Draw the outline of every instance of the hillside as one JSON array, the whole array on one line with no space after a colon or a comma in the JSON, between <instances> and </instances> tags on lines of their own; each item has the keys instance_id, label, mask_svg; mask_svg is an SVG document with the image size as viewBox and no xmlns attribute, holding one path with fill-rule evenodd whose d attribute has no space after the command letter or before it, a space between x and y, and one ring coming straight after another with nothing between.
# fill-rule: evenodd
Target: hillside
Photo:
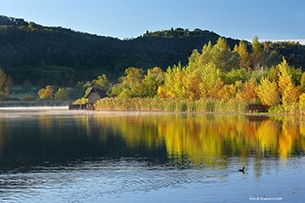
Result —
<instances>
[{"instance_id":1,"label":"hillside","mask_svg":"<svg viewBox=\"0 0 305 203\"><path fill-rule=\"evenodd\" d=\"M115 79L122 74L125 69L130 66L146 69L158 66L165 70L167 67L180 62L183 64L187 63L188 58L194 49L202 50L203 45L211 41L214 45L220 36L213 32L196 29L192 31L180 28L162 31L148 32L134 39L122 40L116 38L99 36L91 34L79 32L64 28L58 27L48 27L37 24L33 22L27 22L22 19L11 18L4 16L0 16L0 67L4 69L6 73L12 75L15 84L21 84L24 80L29 80L35 85L40 85L51 84L65 86L74 84L78 81L90 80L105 72L109 78ZM305 67L305 47L298 44L284 44L278 43L271 46L296 66L300 66ZM225 38L232 49L240 41L235 39Z\"/></svg>"}]
</instances>

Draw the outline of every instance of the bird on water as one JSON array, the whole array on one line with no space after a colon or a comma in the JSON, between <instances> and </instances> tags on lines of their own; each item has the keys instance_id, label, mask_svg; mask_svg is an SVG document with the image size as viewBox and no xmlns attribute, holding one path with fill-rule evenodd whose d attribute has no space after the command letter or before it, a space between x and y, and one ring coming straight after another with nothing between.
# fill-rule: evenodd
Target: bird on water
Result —
<instances>
[{"instance_id":1,"label":"bird on water","mask_svg":"<svg viewBox=\"0 0 305 203\"><path fill-rule=\"evenodd\" d=\"M242 167L242 168L237 171L239 171L243 173L244 173L245 167Z\"/></svg>"}]
</instances>

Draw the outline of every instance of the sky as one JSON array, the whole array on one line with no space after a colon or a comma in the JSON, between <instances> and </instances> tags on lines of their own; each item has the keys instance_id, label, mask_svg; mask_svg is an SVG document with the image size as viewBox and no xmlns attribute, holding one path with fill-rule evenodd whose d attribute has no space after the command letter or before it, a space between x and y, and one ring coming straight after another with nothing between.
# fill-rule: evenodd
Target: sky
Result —
<instances>
[{"instance_id":1,"label":"sky","mask_svg":"<svg viewBox=\"0 0 305 203\"><path fill-rule=\"evenodd\" d=\"M58 26L74 30L102 36L109 36L122 39L131 38L135 38L143 34L147 31L167 30L173 28L182 28L192 30L196 28L212 31L222 36L238 39L252 40L254 36L258 36L260 40L305 40L305 0L191 0L88 0L84 1L70 0L0 0L0 15L4 15L9 17L22 18L26 21L31 21L44 26Z\"/></svg>"}]
</instances>

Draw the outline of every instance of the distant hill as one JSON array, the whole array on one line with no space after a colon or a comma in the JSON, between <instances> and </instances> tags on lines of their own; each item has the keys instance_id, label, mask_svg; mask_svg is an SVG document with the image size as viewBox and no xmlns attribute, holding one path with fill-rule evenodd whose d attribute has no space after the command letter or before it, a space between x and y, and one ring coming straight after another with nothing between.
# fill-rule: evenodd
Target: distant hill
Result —
<instances>
[{"instance_id":1,"label":"distant hill","mask_svg":"<svg viewBox=\"0 0 305 203\"><path fill-rule=\"evenodd\" d=\"M91 80L104 72L109 77L114 79L121 75L126 68L131 66L145 69L158 66L164 69L180 62L184 65L187 63L188 58L194 49L202 50L203 45L210 41L214 44L220 36L213 32L196 29L192 31L180 28L153 32L148 31L143 35L133 39L123 40L74 31L73 30L60 27L47 27L23 20L4 16L0 16L0 67L4 69L6 73L12 75L15 83L20 84L27 79L36 85L54 84L64 86L71 85L78 81ZM304 46L296 45L288 48L283 48L286 52L282 54L292 55L295 64L305 67L305 61L298 58L304 57ZM240 41L230 38L225 38L232 49Z\"/></svg>"}]
</instances>

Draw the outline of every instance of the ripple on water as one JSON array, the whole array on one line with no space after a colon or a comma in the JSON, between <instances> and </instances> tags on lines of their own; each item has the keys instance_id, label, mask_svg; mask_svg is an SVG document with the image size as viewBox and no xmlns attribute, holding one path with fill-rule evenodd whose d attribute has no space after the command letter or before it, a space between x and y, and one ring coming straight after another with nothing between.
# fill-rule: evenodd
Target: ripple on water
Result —
<instances>
[{"instance_id":1,"label":"ripple on water","mask_svg":"<svg viewBox=\"0 0 305 203\"><path fill-rule=\"evenodd\" d=\"M102 199L108 197L118 197L125 194L147 193L153 191L157 191L172 188L182 188L190 184L195 182L207 184L213 184L218 180L213 176L211 171L196 170L188 169L182 170L160 166L149 166L144 162L140 162L129 160L121 160L117 162L103 160L98 162L86 162L68 166L42 167L38 167L27 173L21 173L1 175L1 182L0 180L1 190L0 199L15 202L37 202L46 200L56 202L64 200L75 201L80 200L94 200L94 196Z\"/></svg>"},{"instance_id":2,"label":"ripple on water","mask_svg":"<svg viewBox=\"0 0 305 203\"><path fill-rule=\"evenodd\" d=\"M184 170L174 165L156 165L148 163L143 160L139 161L135 159L122 159L118 160L111 160L81 161L63 166L37 167L26 173L4 174L0 175L0 200L5 200L9 202L44 202L48 199L48 202L76 202L80 200L83 202L100 202L106 200L112 200L138 198L151 195L152 200L158 201L159 196L167 197L167 193L174 193L176 201L186 197L198 200L204 196L208 197L212 200L219 197L218 194L222 194L224 199L228 199L237 195L241 200L252 196L269 195L283 196L283 198L290 198L297 197L304 192L305 188L296 183L292 183L289 178L282 177L282 174L288 175L292 177L297 176L296 172L292 172L292 167L304 168L304 166L299 166L300 159L290 159L286 164L286 169L276 169L276 167L267 167L274 168L267 173L261 173L260 177L256 177L253 170L254 164L248 165L245 174L240 173L236 170L229 166L223 170L217 169L183 167ZM273 160L269 160L270 164L273 166L279 165L278 161ZM274 181L279 183L288 190L278 188L278 184L274 185ZM267 162L261 167L266 170ZM300 161L304 164L304 159ZM232 165L236 166L235 161Z\"/></svg>"}]
</instances>

